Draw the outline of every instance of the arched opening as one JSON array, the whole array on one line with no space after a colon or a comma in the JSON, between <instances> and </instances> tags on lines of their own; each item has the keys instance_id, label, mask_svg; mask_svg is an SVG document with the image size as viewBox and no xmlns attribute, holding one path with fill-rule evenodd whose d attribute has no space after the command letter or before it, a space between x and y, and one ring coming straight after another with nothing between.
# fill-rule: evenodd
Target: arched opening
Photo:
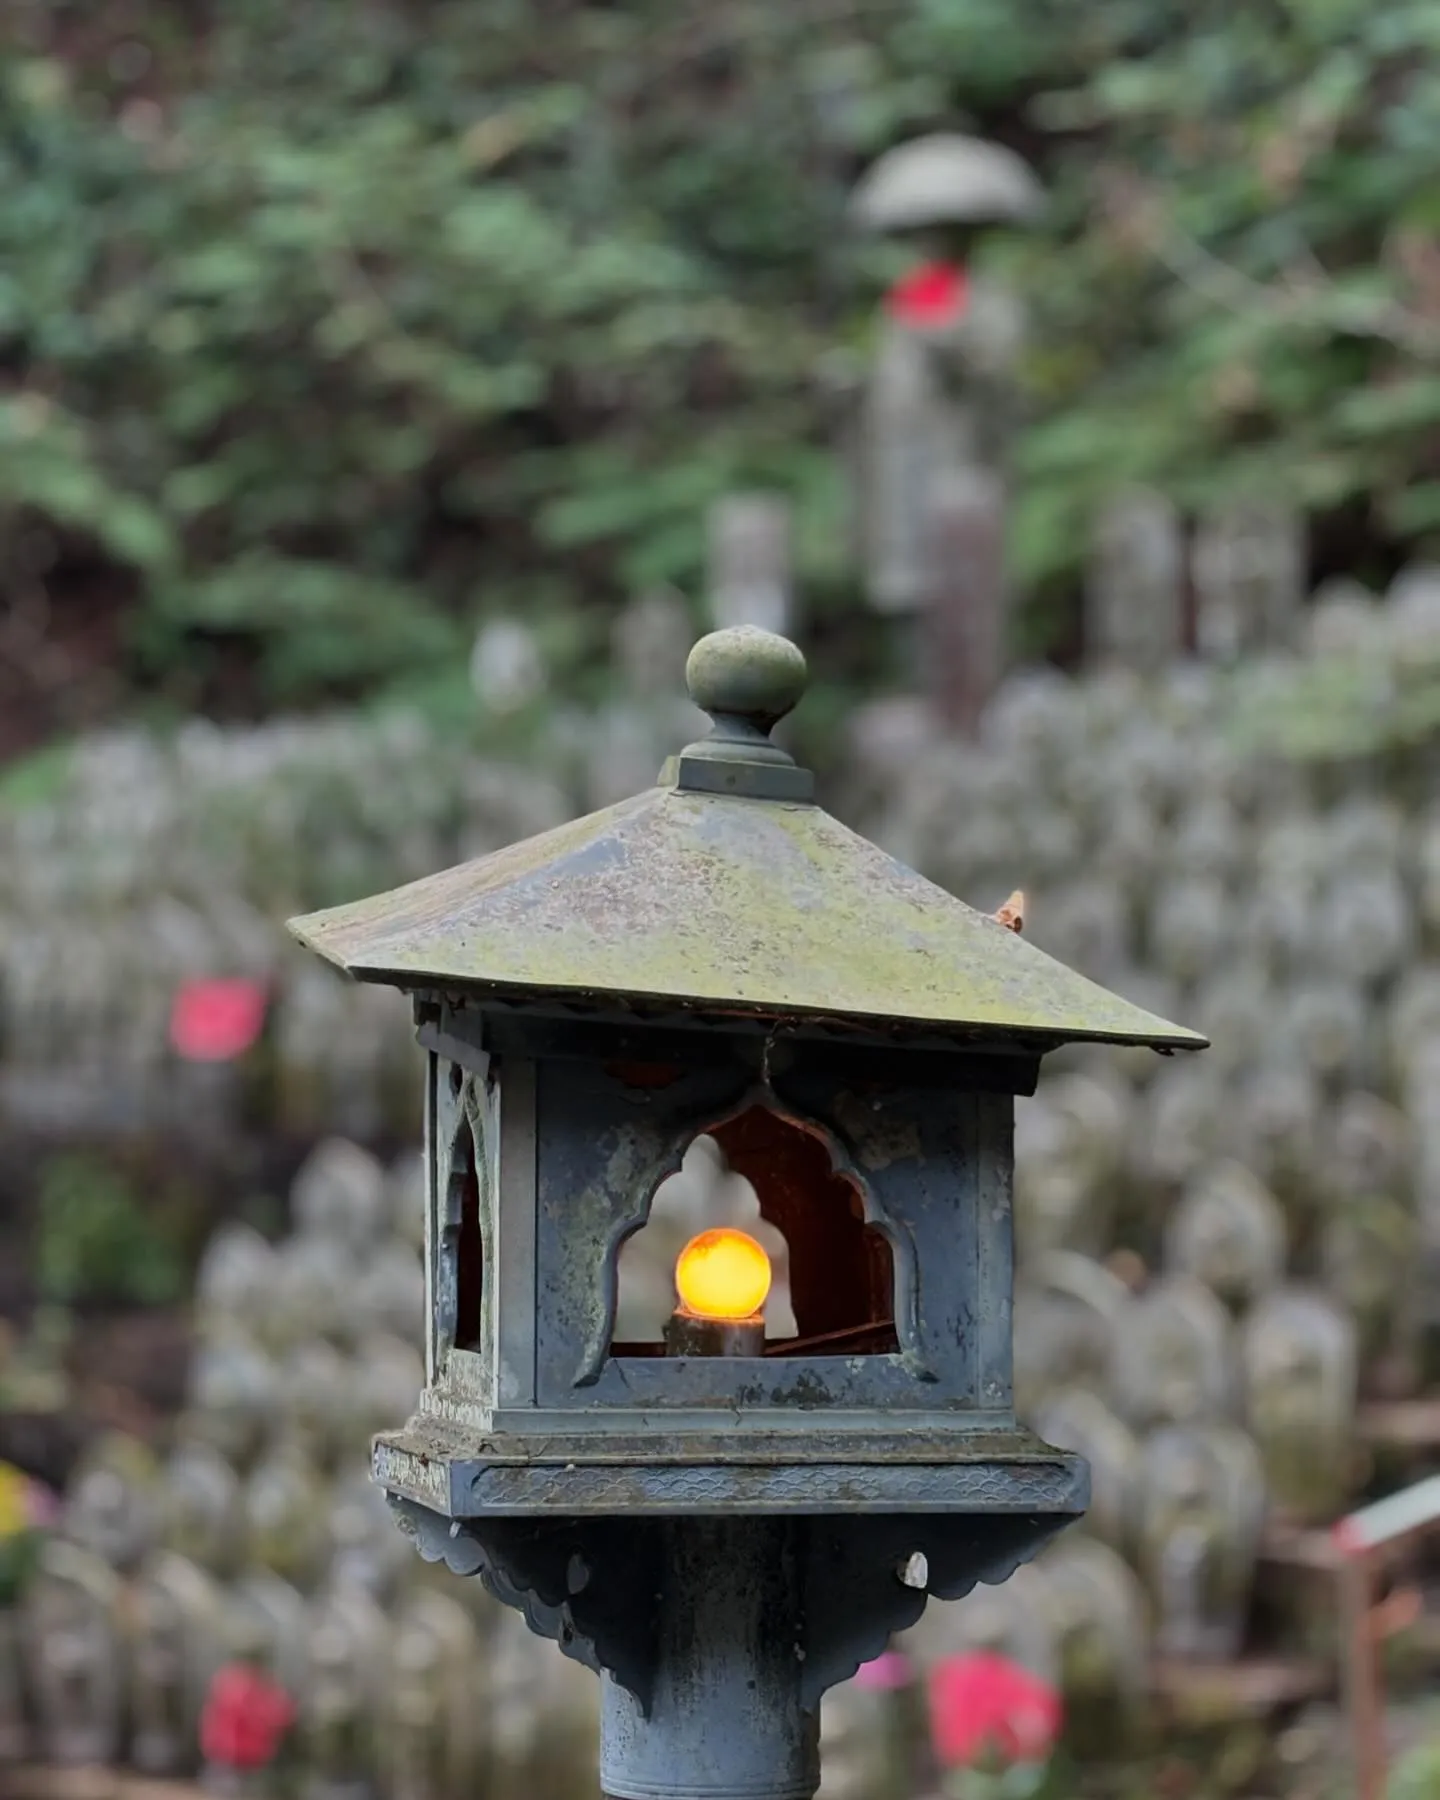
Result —
<instances>
[{"instance_id":1,"label":"arched opening","mask_svg":"<svg viewBox=\"0 0 1440 1800\"><path fill-rule=\"evenodd\" d=\"M658 1186L646 1225L622 1245L617 1264L617 1303L612 1356L661 1355L665 1325L676 1306L675 1264L686 1243L703 1231L729 1225L754 1237L771 1257L772 1283L765 1309L765 1355L851 1355L895 1352L893 1258L884 1234L866 1221L863 1197L854 1179L835 1170L824 1139L758 1105L691 1141L681 1169Z\"/></svg>"},{"instance_id":2,"label":"arched opening","mask_svg":"<svg viewBox=\"0 0 1440 1800\"><path fill-rule=\"evenodd\" d=\"M453 1348L467 1351L480 1350L482 1333L483 1244L480 1213L480 1185L473 1129L464 1108L464 1073L454 1064L450 1072L451 1095L460 1113L453 1140L444 1200L444 1246L442 1259L453 1271Z\"/></svg>"}]
</instances>

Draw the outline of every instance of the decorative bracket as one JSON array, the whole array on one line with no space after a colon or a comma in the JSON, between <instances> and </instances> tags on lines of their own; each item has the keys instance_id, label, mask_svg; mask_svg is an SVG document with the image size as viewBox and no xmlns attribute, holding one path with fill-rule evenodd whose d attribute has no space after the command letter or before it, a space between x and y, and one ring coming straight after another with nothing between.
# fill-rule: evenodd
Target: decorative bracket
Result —
<instances>
[{"instance_id":1,"label":"decorative bracket","mask_svg":"<svg viewBox=\"0 0 1440 1800\"><path fill-rule=\"evenodd\" d=\"M427 1562L443 1562L457 1575L478 1575L496 1599L521 1611L531 1630L558 1643L563 1653L620 1683L648 1714L655 1676L654 1602L674 1573L666 1565L667 1534L659 1525L683 1532L686 1520L484 1518L452 1521L412 1501L388 1496L392 1510ZM956 1600L980 1583L999 1584L1036 1553L1074 1515L996 1513L804 1516L794 1520L802 1562L800 1618L796 1620L797 1668L802 1709L813 1713L824 1693L884 1651L893 1633L916 1623L929 1598ZM768 1522L735 1518L736 1529Z\"/></svg>"}]
</instances>

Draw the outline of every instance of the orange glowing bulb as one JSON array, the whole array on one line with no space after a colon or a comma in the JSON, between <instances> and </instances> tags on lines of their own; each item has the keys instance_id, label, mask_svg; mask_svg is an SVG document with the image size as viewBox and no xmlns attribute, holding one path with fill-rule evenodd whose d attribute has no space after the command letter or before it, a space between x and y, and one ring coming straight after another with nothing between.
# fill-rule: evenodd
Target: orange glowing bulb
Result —
<instances>
[{"instance_id":1,"label":"orange glowing bulb","mask_svg":"<svg viewBox=\"0 0 1440 1800\"><path fill-rule=\"evenodd\" d=\"M699 1318L733 1322L749 1320L759 1314L771 1286L771 1263L765 1249L753 1238L738 1230L721 1228L704 1231L690 1241L681 1252L675 1267L675 1283L683 1307Z\"/></svg>"}]
</instances>

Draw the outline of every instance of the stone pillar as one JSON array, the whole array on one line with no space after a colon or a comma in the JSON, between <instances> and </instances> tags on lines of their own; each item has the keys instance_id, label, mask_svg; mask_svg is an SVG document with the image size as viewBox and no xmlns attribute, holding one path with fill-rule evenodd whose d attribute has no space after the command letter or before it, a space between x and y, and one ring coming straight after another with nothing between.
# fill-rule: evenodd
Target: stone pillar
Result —
<instances>
[{"instance_id":1,"label":"stone pillar","mask_svg":"<svg viewBox=\"0 0 1440 1800\"><path fill-rule=\"evenodd\" d=\"M635 1607L655 1609L654 1686L648 1710L609 1674L602 1676L601 1787L614 1800L810 1800L818 1785L818 1715L802 1707L801 1570L795 1523L775 1517L701 1516L664 1520L663 1586L656 1595L636 1594Z\"/></svg>"},{"instance_id":2,"label":"stone pillar","mask_svg":"<svg viewBox=\"0 0 1440 1800\"><path fill-rule=\"evenodd\" d=\"M970 467L951 470L935 481L926 511L924 549L925 602L918 642L921 682L937 718L949 729L966 736L974 736L983 710L998 684L1003 670L1005 606L1004 553L1004 496L999 477L984 468Z\"/></svg>"},{"instance_id":3,"label":"stone pillar","mask_svg":"<svg viewBox=\"0 0 1440 1800\"><path fill-rule=\"evenodd\" d=\"M760 493L730 495L714 504L709 515L707 589L711 619L715 629L750 625L782 635L792 630L792 525L790 507L782 497Z\"/></svg>"},{"instance_id":4,"label":"stone pillar","mask_svg":"<svg viewBox=\"0 0 1440 1800\"><path fill-rule=\"evenodd\" d=\"M1169 501L1156 491L1137 488L1115 496L1102 512L1094 535L1085 591L1085 634L1087 653L1095 660L1151 674L1161 671L1177 658L1183 647L1184 546L1179 516Z\"/></svg>"}]
</instances>

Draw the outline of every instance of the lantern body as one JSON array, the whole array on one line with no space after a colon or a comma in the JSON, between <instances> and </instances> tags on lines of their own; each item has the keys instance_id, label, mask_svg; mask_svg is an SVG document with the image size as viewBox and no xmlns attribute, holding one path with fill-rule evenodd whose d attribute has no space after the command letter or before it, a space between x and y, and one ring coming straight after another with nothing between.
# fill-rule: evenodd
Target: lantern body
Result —
<instances>
[{"instance_id":1,"label":"lantern body","mask_svg":"<svg viewBox=\"0 0 1440 1800\"><path fill-rule=\"evenodd\" d=\"M1045 1457L1015 1424L1011 1396L1011 1129L1014 1089L1034 1085L1035 1059L916 1049L743 1027L564 1019L443 1002L421 1002L419 1036L429 1053L428 1382L420 1413L406 1430L378 1440L376 1472L387 1488L458 1517L574 1507L835 1506L842 1466L847 1503L858 1509L949 1501L976 1480L993 1494L1000 1440L1021 1457L1011 1476L1016 1504L1081 1505L1083 1484L1075 1461ZM715 1135L787 1241L798 1336L756 1357L668 1356L613 1342L619 1251L646 1220L655 1191L699 1134Z\"/></svg>"}]
</instances>

